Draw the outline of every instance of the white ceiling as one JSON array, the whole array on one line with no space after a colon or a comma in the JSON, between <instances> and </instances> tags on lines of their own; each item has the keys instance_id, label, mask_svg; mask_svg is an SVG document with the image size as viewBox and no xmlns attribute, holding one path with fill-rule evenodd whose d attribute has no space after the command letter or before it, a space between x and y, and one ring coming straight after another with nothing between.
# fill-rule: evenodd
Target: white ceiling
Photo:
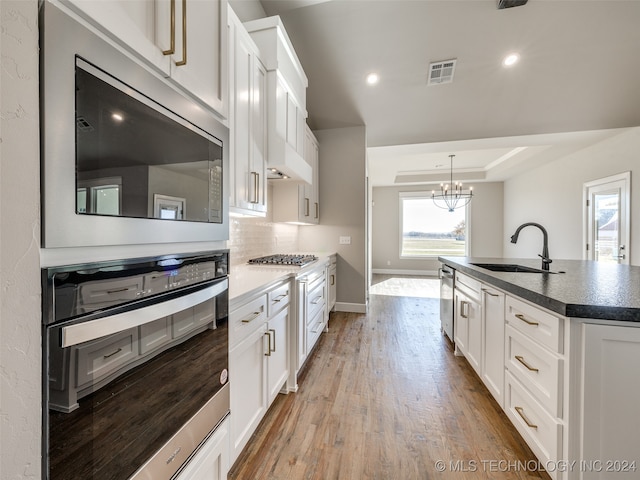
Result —
<instances>
[{"instance_id":1,"label":"white ceiling","mask_svg":"<svg viewBox=\"0 0 640 480\"><path fill-rule=\"evenodd\" d=\"M444 168L448 176L449 154L454 154L455 177L467 175L477 181L500 181L535 165L548 162L618 133L605 130L640 126L640 0L531 0L523 6L498 11L496 0L260 0L267 15L280 14L309 79L307 95L308 122L313 130L365 125L367 130L370 181L372 185L400 185L438 181ZM427 86L428 63L455 58L457 62L453 83ZM522 60L512 68L503 68L501 62L507 52L518 52ZM364 79L370 71L380 74L380 83L369 87Z\"/></svg>"}]
</instances>

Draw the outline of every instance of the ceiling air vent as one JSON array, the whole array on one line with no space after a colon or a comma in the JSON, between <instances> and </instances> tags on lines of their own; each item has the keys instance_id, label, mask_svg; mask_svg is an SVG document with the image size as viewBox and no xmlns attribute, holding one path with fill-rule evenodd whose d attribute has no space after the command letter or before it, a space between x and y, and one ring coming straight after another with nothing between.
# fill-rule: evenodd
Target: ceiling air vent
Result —
<instances>
[{"instance_id":1,"label":"ceiling air vent","mask_svg":"<svg viewBox=\"0 0 640 480\"><path fill-rule=\"evenodd\" d=\"M433 85L437 84L450 83L453 81L453 77L455 69L456 61L455 59L431 63L429 66L429 70L428 85Z\"/></svg>"}]
</instances>

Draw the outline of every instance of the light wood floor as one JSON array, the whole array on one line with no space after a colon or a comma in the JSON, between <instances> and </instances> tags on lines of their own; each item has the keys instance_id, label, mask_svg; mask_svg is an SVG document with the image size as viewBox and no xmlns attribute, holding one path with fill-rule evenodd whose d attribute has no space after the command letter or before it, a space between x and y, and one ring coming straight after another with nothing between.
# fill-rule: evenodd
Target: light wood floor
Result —
<instances>
[{"instance_id":1,"label":"light wood floor","mask_svg":"<svg viewBox=\"0 0 640 480\"><path fill-rule=\"evenodd\" d=\"M463 358L455 357L450 343L440 332L438 299L381 295L371 295L369 314L331 313L328 333L324 333L299 378L299 392L286 395L279 395L245 450L237 460L229 476L231 480L276 479L320 479L324 480L395 479L549 479L546 473L537 471L535 458L500 408Z\"/></svg>"}]
</instances>

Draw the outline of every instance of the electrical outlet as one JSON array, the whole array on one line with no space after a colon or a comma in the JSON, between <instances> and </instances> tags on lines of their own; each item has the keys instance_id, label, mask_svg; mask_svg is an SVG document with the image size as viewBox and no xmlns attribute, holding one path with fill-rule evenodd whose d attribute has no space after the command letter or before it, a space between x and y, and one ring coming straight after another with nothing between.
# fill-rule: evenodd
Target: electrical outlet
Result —
<instances>
[{"instance_id":1,"label":"electrical outlet","mask_svg":"<svg viewBox=\"0 0 640 480\"><path fill-rule=\"evenodd\" d=\"M339 244L344 245L350 245L351 243L351 236L340 236L339 239Z\"/></svg>"}]
</instances>

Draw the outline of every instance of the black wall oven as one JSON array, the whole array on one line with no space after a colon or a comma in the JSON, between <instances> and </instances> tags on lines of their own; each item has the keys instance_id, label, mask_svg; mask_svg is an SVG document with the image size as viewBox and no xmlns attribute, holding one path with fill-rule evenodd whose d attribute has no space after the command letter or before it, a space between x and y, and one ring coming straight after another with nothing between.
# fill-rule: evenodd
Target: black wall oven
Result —
<instances>
[{"instance_id":1,"label":"black wall oven","mask_svg":"<svg viewBox=\"0 0 640 480\"><path fill-rule=\"evenodd\" d=\"M229 413L228 354L228 250L197 254L168 256L43 269L43 363L44 379L43 424L44 478L51 480L123 480L128 479L167 480L175 474Z\"/></svg>"},{"instance_id":2,"label":"black wall oven","mask_svg":"<svg viewBox=\"0 0 640 480\"><path fill-rule=\"evenodd\" d=\"M41 69L42 243L44 248L90 247L110 245L131 245L185 242L206 242L227 240L229 235L226 187L228 183L229 129L213 113L169 84L162 75L93 31L61 3L41 2L40 21Z\"/></svg>"}]
</instances>

